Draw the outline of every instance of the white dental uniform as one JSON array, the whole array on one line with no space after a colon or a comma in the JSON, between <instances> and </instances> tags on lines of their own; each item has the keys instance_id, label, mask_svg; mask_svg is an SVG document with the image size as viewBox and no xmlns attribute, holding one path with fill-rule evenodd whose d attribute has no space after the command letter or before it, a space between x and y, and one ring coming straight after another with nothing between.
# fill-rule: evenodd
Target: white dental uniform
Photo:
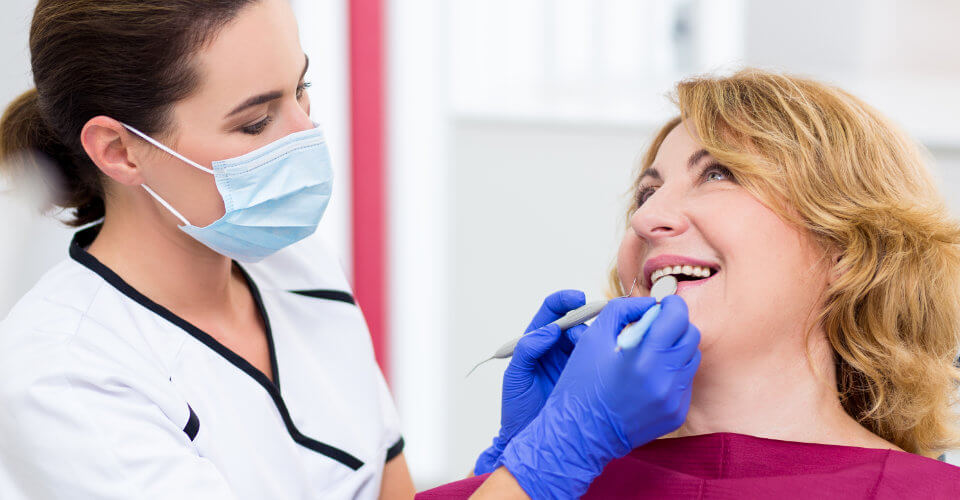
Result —
<instances>
[{"instance_id":1,"label":"white dental uniform","mask_svg":"<svg viewBox=\"0 0 960 500\"><path fill-rule=\"evenodd\" d=\"M375 360L367 327L338 263L309 239L255 264L242 265L266 326L274 382L204 332L142 295L84 250L99 229L95 226L78 232L70 248L70 258L53 268L20 300L0 326L0 499L258 499L377 498L385 464L402 451L403 441L394 404Z\"/></svg>"}]
</instances>

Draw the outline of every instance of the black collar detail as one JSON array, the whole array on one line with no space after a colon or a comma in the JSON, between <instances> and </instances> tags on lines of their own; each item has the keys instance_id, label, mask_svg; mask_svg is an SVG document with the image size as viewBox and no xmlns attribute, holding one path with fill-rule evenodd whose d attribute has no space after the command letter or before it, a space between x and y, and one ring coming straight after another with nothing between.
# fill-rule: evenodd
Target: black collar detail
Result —
<instances>
[{"instance_id":1,"label":"black collar detail","mask_svg":"<svg viewBox=\"0 0 960 500\"><path fill-rule=\"evenodd\" d=\"M342 302L356 305L355 298L349 293L339 290L317 289L311 290L290 290L291 293L309 297Z\"/></svg>"},{"instance_id":2,"label":"black collar detail","mask_svg":"<svg viewBox=\"0 0 960 500\"><path fill-rule=\"evenodd\" d=\"M306 436L299 431L294 424L280 392L277 359L268 315L257 286L246 272L238 263L234 262L248 284L264 323L272 366L273 382L259 370L247 361L192 324L140 293L109 268L98 260L86 250L99 232L101 225L97 224L77 232L72 240L69 251L70 257L97 274L120 292L139 304L177 326L211 349L259 383L270 395L290 435L298 444L335 460L356 471L365 463L345 451Z\"/></svg>"},{"instance_id":3,"label":"black collar detail","mask_svg":"<svg viewBox=\"0 0 960 500\"><path fill-rule=\"evenodd\" d=\"M189 415L188 421L183 430L183 431L188 437L191 441L194 441L199 431L199 426L200 424L199 419L192 407L188 403Z\"/></svg>"}]
</instances>

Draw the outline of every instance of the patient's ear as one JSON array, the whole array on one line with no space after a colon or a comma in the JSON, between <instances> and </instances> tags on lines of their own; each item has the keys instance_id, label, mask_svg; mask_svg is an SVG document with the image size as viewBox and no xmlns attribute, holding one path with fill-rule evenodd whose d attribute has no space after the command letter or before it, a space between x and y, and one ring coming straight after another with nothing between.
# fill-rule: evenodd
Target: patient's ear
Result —
<instances>
[{"instance_id":1,"label":"patient's ear","mask_svg":"<svg viewBox=\"0 0 960 500\"><path fill-rule=\"evenodd\" d=\"M833 249L827 253L830 267L828 273L828 284L832 284L839 279L846 270L845 266L841 264L843 253L838 249Z\"/></svg>"}]
</instances>

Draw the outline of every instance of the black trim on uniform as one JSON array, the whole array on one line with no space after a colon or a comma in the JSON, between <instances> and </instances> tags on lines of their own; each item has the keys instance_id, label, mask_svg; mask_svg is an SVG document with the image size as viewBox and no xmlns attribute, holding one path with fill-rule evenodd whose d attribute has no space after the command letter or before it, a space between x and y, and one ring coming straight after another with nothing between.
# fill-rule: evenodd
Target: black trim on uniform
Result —
<instances>
[{"instance_id":1,"label":"black trim on uniform","mask_svg":"<svg viewBox=\"0 0 960 500\"><path fill-rule=\"evenodd\" d=\"M387 450L385 462L389 462L401 453L402 453L405 443L403 437L401 436L398 441Z\"/></svg>"},{"instance_id":2,"label":"black trim on uniform","mask_svg":"<svg viewBox=\"0 0 960 500\"><path fill-rule=\"evenodd\" d=\"M211 349L259 383L270 395L290 435L298 444L339 462L355 471L364 465L362 461L347 452L304 435L295 427L278 386L263 373L247 361L192 324L142 294L127 283L119 276L84 249L93 241L100 229L100 225L95 225L76 232L68 252L72 258L100 276L119 291L144 307L177 326ZM265 327L273 370L274 380L277 380L277 365L273 339L268 316L257 287L248 274L238 263L234 262L247 282L255 300Z\"/></svg>"},{"instance_id":3,"label":"black trim on uniform","mask_svg":"<svg viewBox=\"0 0 960 500\"><path fill-rule=\"evenodd\" d=\"M183 430L183 431L188 437L191 441L195 440L199 430L199 419L192 407L188 403L189 415L188 421Z\"/></svg>"},{"instance_id":4,"label":"black trim on uniform","mask_svg":"<svg viewBox=\"0 0 960 500\"><path fill-rule=\"evenodd\" d=\"M234 264L240 271L251 291L254 300L263 322L266 334L268 345L268 352L271 364L272 383L279 391L280 385L278 364L277 360L272 331L268 316L259 291L252 279L242 267L238 263L234 262Z\"/></svg>"},{"instance_id":5,"label":"black trim on uniform","mask_svg":"<svg viewBox=\"0 0 960 500\"><path fill-rule=\"evenodd\" d=\"M343 302L356 305L355 298L349 293L337 290L321 290L290 290L291 293L297 294L309 297Z\"/></svg>"}]
</instances>

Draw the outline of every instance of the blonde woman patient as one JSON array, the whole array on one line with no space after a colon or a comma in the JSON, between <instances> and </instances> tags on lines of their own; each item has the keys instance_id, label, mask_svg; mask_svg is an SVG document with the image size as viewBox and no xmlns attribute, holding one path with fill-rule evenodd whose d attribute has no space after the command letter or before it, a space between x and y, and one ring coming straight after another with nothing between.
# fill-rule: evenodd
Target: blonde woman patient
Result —
<instances>
[{"instance_id":1,"label":"blonde woman patient","mask_svg":"<svg viewBox=\"0 0 960 500\"><path fill-rule=\"evenodd\" d=\"M623 295L637 277L636 295L648 295L653 275L678 274L677 293L688 305L691 322L700 329L702 361L694 380L689 411L680 428L609 463L587 491L585 498L960 498L960 468L935 460L943 451L957 446L957 417L951 407L957 394L960 305L960 228L949 213L917 145L877 111L841 89L801 78L747 68L729 77L705 76L679 82L674 93L680 115L662 126L641 161L611 282L611 295ZM456 498L491 489L483 475L421 493L421 498Z\"/></svg>"}]
</instances>

